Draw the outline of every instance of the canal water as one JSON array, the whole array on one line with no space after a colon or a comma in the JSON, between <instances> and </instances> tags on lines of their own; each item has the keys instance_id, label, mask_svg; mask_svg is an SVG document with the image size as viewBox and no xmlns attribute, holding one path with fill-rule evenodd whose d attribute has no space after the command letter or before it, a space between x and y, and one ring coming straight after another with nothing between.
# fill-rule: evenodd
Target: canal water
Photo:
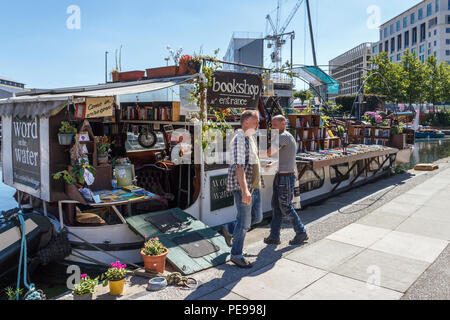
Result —
<instances>
[{"instance_id":1,"label":"canal water","mask_svg":"<svg viewBox=\"0 0 450 320\"><path fill-rule=\"evenodd\" d=\"M417 139L415 145L410 165L406 165L405 169L410 168L419 163L430 163L443 158L450 157L450 136L443 139ZM3 184L1 179L0 182L0 211L15 208L17 204L13 197L15 190L12 188ZM67 290L65 286L57 286L49 284L36 282L36 285L45 292L48 298L58 295ZM2 172L0 167L0 179L2 178ZM4 289L0 288L0 293Z\"/></svg>"}]
</instances>

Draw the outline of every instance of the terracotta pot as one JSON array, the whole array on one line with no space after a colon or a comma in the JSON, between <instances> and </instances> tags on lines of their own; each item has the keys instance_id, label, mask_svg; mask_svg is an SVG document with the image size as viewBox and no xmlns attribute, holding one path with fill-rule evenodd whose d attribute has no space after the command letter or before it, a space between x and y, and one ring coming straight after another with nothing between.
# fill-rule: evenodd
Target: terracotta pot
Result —
<instances>
[{"instance_id":1,"label":"terracotta pot","mask_svg":"<svg viewBox=\"0 0 450 320\"><path fill-rule=\"evenodd\" d=\"M180 64L179 67L177 74L180 75L184 75L188 74L189 68L188 70L188 65L186 64Z\"/></svg>"},{"instance_id":2,"label":"terracotta pot","mask_svg":"<svg viewBox=\"0 0 450 320\"><path fill-rule=\"evenodd\" d=\"M164 273L165 267L166 257L168 253L169 252L167 248L165 248L165 253L162 254L157 256L150 256L143 254L142 249L140 253L143 259L144 263L144 268L147 270L155 271L159 273Z\"/></svg>"},{"instance_id":3,"label":"terracotta pot","mask_svg":"<svg viewBox=\"0 0 450 320\"><path fill-rule=\"evenodd\" d=\"M120 295L123 293L125 281L125 278L122 278L124 279L114 281L110 280L108 280L110 290L110 294L113 295Z\"/></svg>"},{"instance_id":4,"label":"terracotta pot","mask_svg":"<svg viewBox=\"0 0 450 320\"><path fill-rule=\"evenodd\" d=\"M108 162L108 154L98 154L97 159L98 159L98 163L101 164L107 164Z\"/></svg>"},{"instance_id":5,"label":"terracotta pot","mask_svg":"<svg viewBox=\"0 0 450 320\"><path fill-rule=\"evenodd\" d=\"M166 67L162 67L156 68L146 69L147 74L147 78L151 79L152 78L162 78L167 77L176 76L178 72L178 66L168 66Z\"/></svg>"},{"instance_id":6,"label":"terracotta pot","mask_svg":"<svg viewBox=\"0 0 450 320\"><path fill-rule=\"evenodd\" d=\"M119 72L117 71L113 71L112 74L112 80L113 82L117 82L121 81L119 79Z\"/></svg>"},{"instance_id":7,"label":"terracotta pot","mask_svg":"<svg viewBox=\"0 0 450 320\"><path fill-rule=\"evenodd\" d=\"M91 293L82 295L78 295L73 293L73 300L92 300L93 294Z\"/></svg>"},{"instance_id":8,"label":"terracotta pot","mask_svg":"<svg viewBox=\"0 0 450 320\"><path fill-rule=\"evenodd\" d=\"M121 82L130 81L134 81L141 80L145 75L145 71L131 71L127 72L120 72L119 75L119 81Z\"/></svg>"}]
</instances>

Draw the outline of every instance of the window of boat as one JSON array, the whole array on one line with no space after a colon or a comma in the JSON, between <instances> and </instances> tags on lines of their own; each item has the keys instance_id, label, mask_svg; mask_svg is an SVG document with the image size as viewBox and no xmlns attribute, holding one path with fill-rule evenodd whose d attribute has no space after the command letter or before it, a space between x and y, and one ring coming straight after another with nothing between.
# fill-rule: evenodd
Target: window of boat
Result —
<instances>
[{"instance_id":1,"label":"window of boat","mask_svg":"<svg viewBox=\"0 0 450 320\"><path fill-rule=\"evenodd\" d=\"M348 163L344 163L342 164L334 165L330 166L330 175L331 183L334 184L344 181L349 179L349 174L347 174L349 169L349 165Z\"/></svg>"},{"instance_id":2,"label":"window of boat","mask_svg":"<svg viewBox=\"0 0 450 320\"><path fill-rule=\"evenodd\" d=\"M162 133L162 132L157 131L159 132L155 132L155 133L157 137L157 142L153 147L149 148L144 148L144 147L140 145L138 140L139 134L134 133L132 132L128 132L127 135L126 148L127 152L131 151L156 150L160 150L165 149L164 137Z\"/></svg>"},{"instance_id":3,"label":"window of boat","mask_svg":"<svg viewBox=\"0 0 450 320\"><path fill-rule=\"evenodd\" d=\"M311 169L307 169L304 174L301 178L299 183L300 185L300 192L303 193L309 192L320 188L323 186L325 179L325 172L324 168L323 168L315 170ZM302 168L299 168L300 173Z\"/></svg>"}]
</instances>

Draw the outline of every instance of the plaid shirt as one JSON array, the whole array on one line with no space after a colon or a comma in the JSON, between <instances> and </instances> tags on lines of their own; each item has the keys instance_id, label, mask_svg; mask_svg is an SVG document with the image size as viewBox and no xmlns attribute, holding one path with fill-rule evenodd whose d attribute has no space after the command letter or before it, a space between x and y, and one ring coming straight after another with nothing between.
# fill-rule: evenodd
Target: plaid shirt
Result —
<instances>
[{"instance_id":1,"label":"plaid shirt","mask_svg":"<svg viewBox=\"0 0 450 320\"><path fill-rule=\"evenodd\" d=\"M259 158L255 159L254 154L250 150L250 139L254 139L246 136L242 130L238 130L236 135L231 141L229 150L227 155L230 166L228 171L227 188L227 192L237 191L241 190L237 177L236 172L236 168L243 167L248 188L250 189L252 185L253 179L253 166L259 162ZM265 187L263 179L261 175L261 187Z\"/></svg>"}]
</instances>

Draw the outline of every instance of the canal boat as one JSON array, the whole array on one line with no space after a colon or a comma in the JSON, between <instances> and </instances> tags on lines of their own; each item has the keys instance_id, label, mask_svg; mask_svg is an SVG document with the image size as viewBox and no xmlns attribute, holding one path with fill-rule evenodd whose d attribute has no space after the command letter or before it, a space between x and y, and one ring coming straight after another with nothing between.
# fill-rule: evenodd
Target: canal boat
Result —
<instances>
[{"instance_id":1,"label":"canal boat","mask_svg":"<svg viewBox=\"0 0 450 320\"><path fill-rule=\"evenodd\" d=\"M226 156L223 152L216 162L206 161L205 155L198 143L180 138L176 134L192 133L206 125L191 116L202 111L206 120L206 110L192 104L188 98L193 87L198 81L206 81L202 74L190 75L93 86L33 91L0 101L0 110L3 126L3 161L4 183L41 201L34 212L46 217L56 226L57 231L67 233L73 250L63 261L64 265L78 264L90 268L104 268L112 261L120 260L127 263L141 263L140 249L146 236L158 236L169 249L168 259L182 274L190 274L229 260L229 250L222 236L217 233L218 227L235 220L236 213L232 194L226 191L228 165L220 162ZM395 163L397 149L381 145L354 144L343 148L339 138L329 136L322 123L312 124L307 121L320 121L320 116L307 115L304 129L290 122L298 143L297 168L298 190L302 207L387 175ZM77 187L53 178L54 174L71 166L71 148L59 144L57 134L62 120L76 123L82 134L73 141L85 144L89 150L86 156L96 171L93 190L99 198L87 200ZM95 137L105 135L123 144L122 155L129 159L129 163L116 164L115 171L121 171L121 176L144 190L143 196L112 201L105 199L103 190L112 190L112 165L99 165L96 158ZM246 105L259 110L266 128L272 115L265 108L266 99L261 98L262 84L260 76L226 72L216 75L215 81L222 82L254 84L255 95L244 95L240 98ZM263 211L268 218L271 214L271 202L274 173L264 171L265 187L261 190ZM161 102L161 91L167 93L176 90L180 101L167 99ZM130 148L136 145L135 136L151 139L150 134L154 141L140 143L141 148ZM199 150L202 161L199 165L190 163L195 150ZM203 255L195 256L191 243L203 245ZM176 153L189 161L171 161ZM221 92L222 98L230 97L230 92ZM262 159L262 167L271 159ZM229 124L238 129L239 122ZM196 233L190 240L182 238ZM224 101L236 102L235 97Z\"/></svg>"}]
</instances>

